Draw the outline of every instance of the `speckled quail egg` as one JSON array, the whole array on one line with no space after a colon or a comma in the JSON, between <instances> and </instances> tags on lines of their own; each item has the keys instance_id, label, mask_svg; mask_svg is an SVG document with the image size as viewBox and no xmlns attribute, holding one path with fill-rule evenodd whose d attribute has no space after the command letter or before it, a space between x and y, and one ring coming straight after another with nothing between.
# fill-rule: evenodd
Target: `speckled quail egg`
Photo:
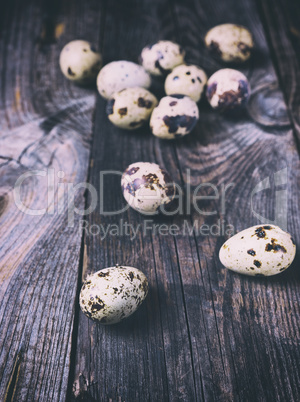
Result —
<instances>
[{"instance_id":1,"label":"speckled quail egg","mask_svg":"<svg viewBox=\"0 0 300 402\"><path fill-rule=\"evenodd\" d=\"M269 276L279 274L289 267L294 259L296 251L296 247L294 242L289 233L274 225L257 225L244 230L235 235L225 242L221 248L219 254L220 261L226 268L242 274L254 276Z\"/></svg>"},{"instance_id":2,"label":"speckled quail egg","mask_svg":"<svg viewBox=\"0 0 300 402\"><path fill-rule=\"evenodd\" d=\"M182 95L169 95L171 96L166 96L161 99L158 105L153 111L150 121L150 127L154 135L162 139L175 139L189 134L195 126L199 117L199 113L197 105L190 97Z\"/></svg>"},{"instance_id":3,"label":"speckled quail egg","mask_svg":"<svg viewBox=\"0 0 300 402\"><path fill-rule=\"evenodd\" d=\"M65 45L60 54L60 59L59 61L61 70L65 76L68 79L78 83L87 83L93 81L96 77L101 67L102 62L102 58L100 54L96 50L89 42L82 40L74 40Z\"/></svg>"},{"instance_id":4,"label":"speckled quail egg","mask_svg":"<svg viewBox=\"0 0 300 402\"><path fill-rule=\"evenodd\" d=\"M154 163L144 162L137 162L128 166L122 176L121 182L122 190L125 199L132 208L144 214L152 215L158 213L158 210L161 205L170 203L173 199L175 195L175 185L167 172L158 165Z\"/></svg>"},{"instance_id":5,"label":"speckled quail egg","mask_svg":"<svg viewBox=\"0 0 300 402\"><path fill-rule=\"evenodd\" d=\"M146 71L153 75L158 76L162 76L170 73L173 68L179 65L184 63L184 59L185 53L183 49L177 44L170 41L162 40L154 44L147 46L142 50L140 58L142 64Z\"/></svg>"},{"instance_id":6,"label":"speckled quail egg","mask_svg":"<svg viewBox=\"0 0 300 402\"><path fill-rule=\"evenodd\" d=\"M206 96L211 106L215 109L222 112L233 112L242 108L247 104L250 94L250 86L246 76L237 70L231 69L220 69L210 77L207 83Z\"/></svg>"},{"instance_id":7,"label":"speckled quail egg","mask_svg":"<svg viewBox=\"0 0 300 402\"><path fill-rule=\"evenodd\" d=\"M208 49L215 55L226 62L243 62L250 58L254 43L251 33L243 26L232 24L222 24L215 27L208 31L205 37L205 43Z\"/></svg>"},{"instance_id":8,"label":"speckled quail egg","mask_svg":"<svg viewBox=\"0 0 300 402\"><path fill-rule=\"evenodd\" d=\"M149 88L151 84L151 80L150 76L143 67L135 63L128 61L121 60L112 62L104 66L99 73L97 79L97 87L99 92L102 97L108 99L116 92L118 92L126 88L134 87L138 87Z\"/></svg>"},{"instance_id":9,"label":"speckled quail egg","mask_svg":"<svg viewBox=\"0 0 300 402\"><path fill-rule=\"evenodd\" d=\"M150 117L152 110L157 104L157 100L155 96L146 89L138 87L128 88L114 94L112 98L108 100L106 110L109 120L115 125L123 129L132 130L141 127Z\"/></svg>"},{"instance_id":10,"label":"speckled quail egg","mask_svg":"<svg viewBox=\"0 0 300 402\"><path fill-rule=\"evenodd\" d=\"M171 73L167 77L165 83L165 91L167 95L178 94L187 95L197 103L200 99L204 88L207 81L207 77L205 73L202 69L197 66L193 65L180 65L175 67Z\"/></svg>"},{"instance_id":11,"label":"speckled quail egg","mask_svg":"<svg viewBox=\"0 0 300 402\"><path fill-rule=\"evenodd\" d=\"M114 324L119 322L126 318L135 312L147 296L148 290L148 282L146 276L139 270L135 268L126 266L120 266L116 266L103 269L93 274L88 276L81 289L79 301L82 312L88 317L103 324Z\"/></svg>"}]
</instances>

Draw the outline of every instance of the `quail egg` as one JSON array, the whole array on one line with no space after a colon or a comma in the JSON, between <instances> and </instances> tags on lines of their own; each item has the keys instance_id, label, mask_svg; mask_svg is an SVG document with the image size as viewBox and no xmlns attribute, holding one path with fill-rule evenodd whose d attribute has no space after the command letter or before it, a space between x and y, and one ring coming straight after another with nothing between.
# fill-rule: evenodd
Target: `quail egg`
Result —
<instances>
[{"instance_id":1,"label":"quail egg","mask_svg":"<svg viewBox=\"0 0 300 402\"><path fill-rule=\"evenodd\" d=\"M142 50L140 58L142 64L146 71L153 75L158 76L163 76L171 72L172 69L177 66L184 63L184 59L185 53L183 49L177 44L170 41L162 40L154 44L147 46Z\"/></svg>"},{"instance_id":2,"label":"quail egg","mask_svg":"<svg viewBox=\"0 0 300 402\"><path fill-rule=\"evenodd\" d=\"M200 99L207 81L207 77L205 73L202 69L195 65L179 65L173 69L171 73L167 77L165 83L165 91L167 95L178 94L187 95L197 103Z\"/></svg>"},{"instance_id":3,"label":"quail egg","mask_svg":"<svg viewBox=\"0 0 300 402\"><path fill-rule=\"evenodd\" d=\"M116 266L103 269L93 274L88 276L83 285L80 292L79 301L82 312L88 317L103 324L114 324L119 322L128 317L135 312L142 303L146 297L148 292L148 282L146 276L139 270L135 268L126 266L120 266Z\"/></svg>"},{"instance_id":4,"label":"quail egg","mask_svg":"<svg viewBox=\"0 0 300 402\"><path fill-rule=\"evenodd\" d=\"M108 99L116 92L118 92L126 88L134 87L138 87L149 88L151 84L151 80L150 76L143 67L135 63L128 61L121 60L112 62L104 66L99 73L97 79L97 87L99 92L102 97Z\"/></svg>"},{"instance_id":5,"label":"quail egg","mask_svg":"<svg viewBox=\"0 0 300 402\"><path fill-rule=\"evenodd\" d=\"M175 95L166 96L161 99L157 107L153 111L150 121L150 127L154 135L162 139L175 139L189 134L195 126L199 117L199 113L197 105L194 100L187 96L173 94Z\"/></svg>"},{"instance_id":6,"label":"quail egg","mask_svg":"<svg viewBox=\"0 0 300 402\"><path fill-rule=\"evenodd\" d=\"M108 100L106 110L109 119L114 125L127 130L131 130L139 128L149 119L153 109L157 104L157 100L155 96L146 89L138 87L134 87L132 88L127 88L119 92L114 93L113 97Z\"/></svg>"},{"instance_id":7,"label":"quail egg","mask_svg":"<svg viewBox=\"0 0 300 402\"><path fill-rule=\"evenodd\" d=\"M175 185L167 172L158 165L154 163L144 162L137 162L128 166L122 176L121 183L123 195L128 204L134 209L144 214L148 214L150 215L158 213L158 210L161 205L170 203L173 199L175 195Z\"/></svg>"},{"instance_id":8,"label":"quail egg","mask_svg":"<svg viewBox=\"0 0 300 402\"><path fill-rule=\"evenodd\" d=\"M226 112L239 110L247 104L250 94L250 86L246 76L237 70L231 69L221 69L214 73L209 79L207 83L206 95L209 103L215 109L222 112Z\"/></svg>"},{"instance_id":9,"label":"quail egg","mask_svg":"<svg viewBox=\"0 0 300 402\"><path fill-rule=\"evenodd\" d=\"M257 225L244 230L235 235L225 242L221 248L219 254L220 261L226 268L242 274L254 276L269 276L278 274L282 272L290 266L294 259L296 251L296 247L294 242L289 233L274 225Z\"/></svg>"},{"instance_id":10,"label":"quail egg","mask_svg":"<svg viewBox=\"0 0 300 402\"><path fill-rule=\"evenodd\" d=\"M65 77L72 81L79 83L87 83L93 81L96 77L101 67L102 62L102 58L100 54L96 50L89 42L82 40L74 40L65 45L60 54L60 59L59 61L61 70Z\"/></svg>"},{"instance_id":11,"label":"quail egg","mask_svg":"<svg viewBox=\"0 0 300 402\"><path fill-rule=\"evenodd\" d=\"M233 24L222 24L215 27L208 31L205 37L205 44L210 51L221 59L226 62L243 62L250 58L254 44L252 36L248 29L242 26Z\"/></svg>"}]
</instances>

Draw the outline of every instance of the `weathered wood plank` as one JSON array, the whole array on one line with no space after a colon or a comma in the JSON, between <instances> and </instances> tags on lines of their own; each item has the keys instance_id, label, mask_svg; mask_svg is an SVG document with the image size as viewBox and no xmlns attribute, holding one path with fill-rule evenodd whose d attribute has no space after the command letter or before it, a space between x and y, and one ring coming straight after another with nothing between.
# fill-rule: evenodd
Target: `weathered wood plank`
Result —
<instances>
[{"instance_id":1,"label":"weathered wood plank","mask_svg":"<svg viewBox=\"0 0 300 402\"><path fill-rule=\"evenodd\" d=\"M103 327L91 322L80 313L78 336L76 366L74 376L74 393L77 397L86 395L97 400L164 400L173 399L196 400L191 356L177 259L174 241L159 239L150 232L144 235L141 231L133 242L127 236L108 236L103 240L86 232L85 241L87 265L84 269L84 276L101 268L115 264L131 265L143 270L150 280L150 291L146 303L132 319L112 327ZM127 59L136 61L143 46L158 39L161 20L168 21L165 31L169 31L172 21L167 2L146 2L132 1L123 5L115 1L108 4L106 26L110 27L105 34L103 53L106 62L118 59ZM127 165L137 160L156 160L156 144L146 128L130 134L121 132L110 124L105 114L105 102L98 98L92 158L93 163L90 178L99 195L99 171L112 170L123 171ZM95 224L103 224L106 229L112 224L119 225L121 217L125 222L143 225L143 217L132 211L113 216L99 216L99 206L88 218L89 226ZM110 210L124 205L120 187L120 176L105 180L104 195L104 208ZM165 144L166 151L169 146Z\"/></svg>"},{"instance_id":2,"label":"weathered wood plank","mask_svg":"<svg viewBox=\"0 0 300 402\"><path fill-rule=\"evenodd\" d=\"M206 337L195 321L196 305L187 285L191 282L190 276L182 270L186 301L191 335L194 340L193 358L197 368L195 377L201 379L207 399L223 397L245 400L269 398L273 400L288 398L297 400L299 396L299 383L294 372L282 379L282 373L287 372L290 364L296 369L299 355L295 355L299 338L293 323L287 320L291 307L296 317L299 313L298 306L290 306L289 300L291 291L293 300L299 300L294 284L298 274L295 269L288 272L284 276L260 282L234 275L221 269L217 254L222 238L200 237L196 240L201 272L195 271L201 288L211 293L211 308L204 317L204 328L208 328L210 336ZM259 222L251 211L251 193L257 183L268 177L272 180L273 173L287 167L288 228L299 241L299 206L297 192L297 179L294 168L300 164L291 130L278 130L275 120L273 130L256 126L247 116L237 121L217 117L208 109L200 122L198 154L194 153L191 180L197 184L200 174L202 182L212 182L219 187L222 182L226 184L233 182L234 186L227 191L225 211L213 202L207 205L207 211L218 209L217 219L222 218L239 230ZM195 2L195 6L176 0L177 15L185 16L194 30L184 30L183 46L190 47L190 60L199 64L208 70L215 69L200 43L196 48L194 44L196 27L201 38L212 25L232 21L248 26L253 33L257 45L256 56L242 71L249 77L254 92L263 82L277 80L270 60L264 33L255 8L251 2ZM253 207L267 218L273 219L275 204L275 189L274 181L269 191L258 193ZM191 157L189 152L182 146L177 154L183 171L190 166ZM211 363L207 364L198 345L202 337L207 340ZM178 248L184 256L184 241ZM289 340L290 349L287 355L286 339ZM202 217L202 222L208 223L207 217ZM203 297L198 289L200 304ZM284 300L280 308L277 300ZM212 377L206 375L210 368ZM183 24L183 18L178 18L179 23ZM271 309L269 303L278 307ZM212 320L217 329L211 326Z\"/></svg>"},{"instance_id":3,"label":"weathered wood plank","mask_svg":"<svg viewBox=\"0 0 300 402\"><path fill-rule=\"evenodd\" d=\"M165 167L176 181L188 191L188 183L195 189L199 183L213 183L221 194L221 185L235 184L226 191L225 210L221 198L200 203L201 209L207 212L217 210L214 216L205 216L192 209L192 213L170 218L155 218L154 223L176 224L181 229L177 237L165 236L150 231L145 234L140 232L134 242L125 236L109 236L105 238L85 232L85 263L82 275L116 263L137 266L148 275L151 287L146 304L128 321L113 327L103 327L88 321L80 312L73 395L101 400L223 400L299 400L299 357L298 344L299 294L298 289L299 275L295 266L280 277L262 280L241 277L223 269L217 257L218 250L226 235L183 234L185 222L212 225L221 220L239 230L260 222L251 210L251 194L257 184L269 176L273 186L254 197L254 209L268 219L273 219L276 192L273 173L287 167L288 226L299 246L299 205L296 197L299 159L291 130L276 120L267 128L257 125L246 114L237 119L229 119L213 113L203 101L200 105L201 118L196 131L190 136L175 143L164 142L152 137L147 130L139 130L136 134L121 132L107 122L104 111L105 103L99 98L97 108L90 181L99 191L99 171L112 169L122 171L128 164L138 160L155 161ZM210 74L222 66L205 52L202 38L207 30L218 23L230 21L244 24L252 30L258 47L254 59L242 69L249 78L254 91L266 82L272 83L276 78L259 16L253 2L185 2L177 0L169 4L153 4L131 2L125 6L110 4L107 19L110 29L104 45L104 54L106 61L122 58L136 60L139 51L147 42L162 38L178 38L188 51L188 60L202 65ZM143 223L143 217L133 211L128 211L119 216L101 216L98 208L87 220L89 226L119 224L120 217L136 226ZM104 208L115 210L123 204L118 178L111 178L105 186ZM174 29L172 22L174 16L178 26ZM255 110L261 114L261 104Z\"/></svg>"},{"instance_id":4,"label":"weathered wood plank","mask_svg":"<svg viewBox=\"0 0 300 402\"><path fill-rule=\"evenodd\" d=\"M95 97L94 91L77 87L66 81L59 70L58 59L60 50L67 41L78 37L82 37L97 43L100 30L100 10L96 1L90 3L47 1L42 2L30 1L7 2L2 10L1 48L1 124L0 147L1 180L0 253L1 266L0 273L1 292L0 321L0 399L53 401L65 399L68 383L74 312L81 241L81 234L78 228L78 218L75 213L74 225L70 227L67 211L67 182L75 185L86 180L87 174L92 126L92 114ZM33 176L26 179L22 186L22 202L32 209L46 208L46 214L33 216L20 211L15 204L13 189L16 181L21 175L36 169L46 176ZM85 206L84 189L80 188L75 195L75 205L82 210ZM47 182L47 174L53 174L53 184ZM59 182L63 183L65 196L58 186ZM58 171L64 171L63 177L58 180Z\"/></svg>"},{"instance_id":5,"label":"weathered wood plank","mask_svg":"<svg viewBox=\"0 0 300 402\"><path fill-rule=\"evenodd\" d=\"M235 183L227 192L225 211L220 200L208 200L200 204L202 210L218 212L211 217L196 213L170 218L155 218L154 223L177 224L181 231L177 237L159 235L153 231L139 232L134 242L125 236L110 236L102 240L97 236L85 233L83 274L117 262L139 267L148 275L151 287L147 302L135 316L118 326L104 328L90 322L79 312L77 348L71 380L74 384L74 395L97 400L117 399L136 400L299 400L299 274L296 269L300 256L292 269L280 277L262 280L240 277L222 269L216 254L225 236L183 234L184 220L212 225L221 219L239 229L259 222L250 209L251 190L263 179L269 176L273 187L255 196L254 209L271 220L275 204L274 172L287 166L288 226L299 246L299 203L296 192L299 181L299 161L291 129L277 127L277 122L265 129L254 124L246 115L238 120L229 120L210 111L204 101L201 105L201 120L194 134L176 143L159 142L144 129L135 134L122 133L108 123L104 111L105 103L98 99L90 179L99 192L99 170L116 169L122 171L128 164L137 160L155 161L166 167L177 182L187 189L190 181L193 190L200 182L214 183L220 191L221 184ZM8 397L17 400L64 400L69 374L71 340L80 246L79 218L75 216L75 228L67 229L67 214L29 217L17 211L13 203L12 188L17 178L30 169L52 168L65 171L65 182L77 183L86 179L93 100L92 92L69 85L58 72L57 57L62 44L80 34L93 41L103 27L99 24L100 6L96 1L88 4L79 2L45 3L43 11L34 3L15 2L2 14L1 51L5 56L1 71L1 169L2 195L0 206L2 267L0 271L2 304L0 308L1 330L0 337L1 399L11 379ZM176 0L171 8L168 2L130 2L125 5L113 1L109 4L104 52L106 61L123 58L135 60L142 46L160 37L179 38L188 51L188 60L199 63L210 73L220 67L204 50L201 37L214 24L231 20L248 25L254 33L258 48L256 58L244 69L254 89L262 83L276 79L259 18L253 4L244 0L240 3L181 2ZM28 181L23 197L33 206L43 208L47 189L42 179ZM110 209L124 205L119 185L119 178L110 178L105 187L104 207ZM98 208L88 219L88 224L119 224L119 217L100 216ZM121 218L135 225L143 224L144 218L132 211L126 211ZM43 15L45 19L32 28L28 23L32 15ZM78 192L76 205L82 208L84 204L83 192ZM172 26L174 16L178 28ZM64 28L64 34L55 41Z\"/></svg>"},{"instance_id":6,"label":"weathered wood plank","mask_svg":"<svg viewBox=\"0 0 300 402\"><path fill-rule=\"evenodd\" d=\"M264 1L259 4L263 17L264 25L274 57L282 88L293 124L295 134L298 139L298 149L300 142L300 91L299 87L300 79L300 58L299 54L300 48L300 35L299 26L300 6L295 2L285 2L277 1L273 4L268 1Z\"/></svg>"}]
</instances>

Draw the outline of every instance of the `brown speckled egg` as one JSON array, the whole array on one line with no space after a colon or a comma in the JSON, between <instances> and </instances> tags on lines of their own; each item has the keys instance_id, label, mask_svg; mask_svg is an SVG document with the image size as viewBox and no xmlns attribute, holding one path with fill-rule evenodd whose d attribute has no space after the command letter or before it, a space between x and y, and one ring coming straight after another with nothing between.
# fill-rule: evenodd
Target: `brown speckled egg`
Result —
<instances>
[{"instance_id":1,"label":"brown speckled egg","mask_svg":"<svg viewBox=\"0 0 300 402\"><path fill-rule=\"evenodd\" d=\"M142 303L146 297L148 292L148 282L146 276L139 270L135 268L126 266L120 266L116 266L103 269L87 277L81 289L79 301L82 312L88 317L103 324L114 324L119 322L128 317L135 312Z\"/></svg>"},{"instance_id":2,"label":"brown speckled egg","mask_svg":"<svg viewBox=\"0 0 300 402\"><path fill-rule=\"evenodd\" d=\"M111 99L108 100L106 110L109 120L115 125L122 129L131 130L139 128L149 120L152 110L157 104L157 100L155 96L146 89L138 87L131 88L127 88L114 94Z\"/></svg>"},{"instance_id":3,"label":"brown speckled egg","mask_svg":"<svg viewBox=\"0 0 300 402\"><path fill-rule=\"evenodd\" d=\"M257 225L244 230L238 233L225 242L221 248L219 254L220 261L225 267L231 270L242 274L254 276L267 276L276 275L282 272L290 266L294 259L296 251L296 247L294 242L289 233L274 225Z\"/></svg>"},{"instance_id":4,"label":"brown speckled egg","mask_svg":"<svg viewBox=\"0 0 300 402\"><path fill-rule=\"evenodd\" d=\"M205 73L202 69L195 65L187 65L183 64L174 68L172 72L167 76L165 83L165 91L167 95L178 94L187 95L196 102L199 101L203 92L207 81L207 77Z\"/></svg>"},{"instance_id":5,"label":"brown speckled egg","mask_svg":"<svg viewBox=\"0 0 300 402\"><path fill-rule=\"evenodd\" d=\"M128 166L128 167L122 175L121 184L124 197L130 206L134 209L144 214L152 215L157 213L161 205L170 203L173 199L175 195L175 186L168 173L158 165L154 163L144 162L137 162Z\"/></svg>"},{"instance_id":6,"label":"brown speckled egg","mask_svg":"<svg viewBox=\"0 0 300 402\"><path fill-rule=\"evenodd\" d=\"M82 40L74 40L65 45L61 52L59 61L61 69L66 78L72 81L82 84L92 82L96 77L101 67L102 62L102 58L100 54L89 42Z\"/></svg>"},{"instance_id":7,"label":"brown speckled egg","mask_svg":"<svg viewBox=\"0 0 300 402\"><path fill-rule=\"evenodd\" d=\"M104 66L99 73L97 79L97 87L100 94L104 98L108 99L116 92L118 92L126 88L137 87L149 88L151 84L151 80L150 76L143 67L135 63L129 61L122 60L118 61L114 61Z\"/></svg>"},{"instance_id":8,"label":"brown speckled egg","mask_svg":"<svg viewBox=\"0 0 300 402\"><path fill-rule=\"evenodd\" d=\"M162 40L154 44L147 46L142 50L140 58L142 64L146 71L153 75L158 76L162 76L166 75L171 72L173 68L179 65L184 63L184 59L185 53L183 49L177 44L171 41Z\"/></svg>"},{"instance_id":9,"label":"brown speckled egg","mask_svg":"<svg viewBox=\"0 0 300 402\"><path fill-rule=\"evenodd\" d=\"M214 109L221 112L235 112L240 110L246 106L250 95L250 86L246 76L239 71L234 69L221 69L214 73L209 79L207 83L206 96L208 101L212 107Z\"/></svg>"},{"instance_id":10,"label":"brown speckled egg","mask_svg":"<svg viewBox=\"0 0 300 402\"><path fill-rule=\"evenodd\" d=\"M208 49L216 56L225 62L243 62L249 59L254 45L252 36L248 29L239 25L226 23L226 24L218 25L208 31L205 37L205 43Z\"/></svg>"},{"instance_id":11,"label":"brown speckled egg","mask_svg":"<svg viewBox=\"0 0 300 402\"><path fill-rule=\"evenodd\" d=\"M169 95L171 96L166 96L161 99L158 105L153 111L150 121L150 127L153 134L162 139L170 140L182 137L190 133L195 126L199 118L199 111L196 102L187 96L181 95Z\"/></svg>"}]
</instances>

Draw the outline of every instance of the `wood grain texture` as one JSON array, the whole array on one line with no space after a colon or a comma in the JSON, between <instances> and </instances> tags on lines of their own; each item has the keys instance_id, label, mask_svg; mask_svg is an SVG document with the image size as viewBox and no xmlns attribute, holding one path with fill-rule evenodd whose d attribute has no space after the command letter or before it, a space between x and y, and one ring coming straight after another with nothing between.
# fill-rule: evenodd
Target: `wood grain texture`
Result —
<instances>
[{"instance_id":1,"label":"wood grain texture","mask_svg":"<svg viewBox=\"0 0 300 402\"><path fill-rule=\"evenodd\" d=\"M264 399L281 400L287 398L297 400L299 396L299 384L293 374L288 376L288 381L282 379L282 371L288 372L290 363L296 369L299 356L294 354L299 340L296 321L287 325L286 318L291 315L297 318L299 302L297 292L294 287L299 279L297 270L287 272L285 276L260 282L237 276L222 270L216 256L222 239L203 237L196 240L200 261L200 268L205 278L204 287L211 290L211 312L204 317L205 328L209 328L208 349L212 363L205 367L199 347L193 354L195 362L199 361L199 373L195 378L205 378L204 385L208 399L218 399L221 395L229 400L234 399L249 400ZM275 123L272 129L264 129L254 124L247 118L232 122L207 111L200 122L201 128L202 146L192 159L195 168L192 174L196 183L200 174L201 181L217 183L223 182L236 184L227 192L225 220L239 230L260 222L252 215L250 203L251 192L259 181L267 177L272 180L273 173L285 167L288 171L287 184L289 207L288 229L299 239L299 231L297 222L299 215L299 204L297 192L299 161L291 130L278 130ZM251 63L241 70L249 77L253 92L264 82L270 82L276 79L271 63L262 27L255 8L250 2L205 3L196 3L194 8L187 9L185 3L177 2L178 15L186 13L199 22L196 25L202 37L211 26L228 21L237 22L249 27L254 35L256 45L256 54ZM262 216L271 217L274 212L275 186L273 181L271 189L256 195L254 205L256 210L263 211ZM188 35L189 31L184 29L183 46L191 46L190 56L191 60L209 69L210 64L200 46L196 47L190 45L195 34ZM203 337L203 332L193 320L195 305L192 301L190 305L192 327L191 332L196 340ZM191 154L180 149L179 158L184 170L188 167L191 159ZM210 366L212 374L207 381L204 375ZM286 351L286 337L291 345L290 351ZM213 210L216 206L212 204L208 210ZM283 303L278 304L279 299L284 299ZM197 157L201 162L197 167ZM270 309L270 304L278 307ZM210 327L213 320L215 328Z\"/></svg>"},{"instance_id":2,"label":"wood grain texture","mask_svg":"<svg viewBox=\"0 0 300 402\"><path fill-rule=\"evenodd\" d=\"M277 1L273 4L268 1L264 1L259 4L263 15L263 19L265 27L269 40L270 46L274 55L275 62L281 83L282 88L290 114L294 130L298 143L298 148L300 143L300 55L300 35L299 26L300 6L292 1L287 2Z\"/></svg>"},{"instance_id":3,"label":"wood grain texture","mask_svg":"<svg viewBox=\"0 0 300 402\"><path fill-rule=\"evenodd\" d=\"M0 400L33 401L85 400L90 401L253 401L296 401L300 400L299 345L299 253L291 269L277 278L243 278L224 269L218 259L218 251L227 234L215 232L219 221L240 230L260 222L251 210L251 194L257 184L269 177L271 187L252 196L254 210L267 219L274 219L277 189L285 189L288 197L287 229L292 233L299 248L300 238L298 189L300 184L299 157L293 132L298 134L297 66L291 44L284 33L285 21L280 13L279 0L275 2L276 14L267 0L258 9L253 1L166 0L94 1L15 1L6 4L0 16L1 86L0 109L1 134L0 139L0 227L1 293L0 320ZM123 59L136 61L143 45L165 38L179 41L187 51L187 60L200 65L210 74L224 66L210 56L203 46L204 33L213 26L228 21L244 24L252 31L257 45L254 58L241 69L249 79L254 93L249 111L238 118L220 116L211 110L205 101L200 101L200 120L193 134L175 142L161 141L151 135L147 127L132 133L124 132L111 125L106 117L104 100L97 98L92 145L91 138L94 101L94 91L74 86L62 77L57 64L59 52L63 45L77 36L103 46L104 61ZM78 284L89 273L117 263L135 266L145 272L150 282L149 296L138 312L121 324L105 327L90 321L78 310ZM109 216L100 213L100 196L105 212L126 206L120 187L120 177L111 175L105 178L104 189L100 188L100 171L113 170L122 171L134 161L158 162L184 190L184 201L190 212L168 217L154 217L143 233L146 218L130 209L118 215ZM33 216L24 215L15 207L12 189L19 176L31 169L65 171L62 182L75 184L86 180L89 166L89 182L97 189L98 207L87 218L75 215L74 228L69 228L65 202L61 213ZM48 193L44 177L33 177L25 182L22 195L24 202L35 208L43 208ZM198 201L201 213L193 206L189 195L201 182L216 185L220 197ZM122 221L140 228L136 237L102 233ZM90 193L76 192L76 207L83 208L91 202ZM159 234L157 225L178 225L178 236ZM278 85L264 32L273 45L272 52L280 74L281 91ZM286 168L286 182L276 188L273 174ZM193 224L211 226L215 231L209 235L199 233ZM155 80L152 90L160 97L163 93L163 81ZM56 187L58 181L56 176L54 201L49 205L48 213L62 198ZM103 225L101 234L88 232L92 225ZM197 195L214 195L212 188L201 188ZM283 97L283 91L291 118L288 122ZM80 232L83 218L89 229ZM228 186L226 197L222 197L222 186ZM278 22L280 34L275 33Z\"/></svg>"},{"instance_id":4,"label":"wood grain texture","mask_svg":"<svg viewBox=\"0 0 300 402\"><path fill-rule=\"evenodd\" d=\"M158 239L150 232L143 236L141 231L133 242L126 236L109 236L101 241L100 236L85 235L86 265L83 270L85 274L116 263L137 267L145 272L150 282L150 291L146 303L135 316L120 325L105 327L94 325L80 312L73 392L77 398L84 396L98 400L164 400L173 399L192 400L196 399L191 355L182 294L179 268L173 239ZM143 46L158 39L160 34L160 22L169 19L168 24L172 24L168 3L134 1L124 4L115 1L109 3L106 16L106 25L111 28L105 32L103 54L106 62L117 59L127 59L136 61ZM128 135L110 124L105 113L105 102L99 98L97 106L92 158L91 181L100 194L99 183L99 172L106 170L117 170L121 172L131 163L138 160L155 161L157 144L146 129ZM120 175L105 180L104 195L104 208L109 210L116 209L124 204L120 186ZM102 217L99 213L99 207L88 218L89 225L102 224L107 228L109 224L119 224L121 217L126 222L143 225L144 218L132 211L128 211L121 215ZM166 24L166 31L170 31L170 26Z\"/></svg>"},{"instance_id":5,"label":"wood grain texture","mask_svg":"<svg viewBox=\"0 0 300 402\"><path fill-rule=\"evenodd\" d=\"M73 397L91 400L183 400L187 401L206 400L299 400L299 331L297 322L299 318L299 257L291 269L279 277L264 279L242 277L225 270L218 260L218 251L226 235L201 235L195 230L184 234L184 222L213 225L221 220L239 230L260 222L251 211L251 193L258 183L269 176L271 183L270 188L254 196L254 209L268 219L274 219L275 195L274 173L287 167L286 187L288 196L288 227L299 246L299 205L296 186L299 182L299 158L291 129L277 119L285 109L281 91L277 89L273 117L265 118L263 109L269 112L269 99L265 99L255 107L257 121L267 121L265 127L256 123L246 113L237 119L230 119L212 112L204 101L200 103L200 120L193 134L177 142L164 142L152 137L146 129L131 133L122 132L108 123L105 114L105 103L98 98L92 158L91 182L99 191L99 172L108 169L123 171L133 161L154 161L166 168L177 183L183 187L187 196L189 182L194 190L199 183L213 183L221 193L221 185L235 184L226 191L225 209L220 200L208 200L198 205L206 212L217 211L211 216L197 213L194 208L190 214L168 218L158 217L153 220L155 224L176 224L181 229L177 236L163 236L153 230L138 235L133 242L127 236L109 236L105 238L85 232L85 253L83 275L116 263L138 267L149 277L150 293L144 306L129 320L113 327L100 327L79 313L78 334L73 389ZM259 15L254 3L246 1L237 2L177 1L146 4L132 1L125 6L112 2L108 8L106 24L110 29L105 33L104 56L106 61L125 58L135 61L142 47L149 42L162 38L177 39L188 50L187 59L200 65L210 74L222 66L207 53L203 45L204 34L211 27L219 23L231 21L247 25L253 32L257 48L253 59L242 70L250 80L254 93L266 84L272 85L277 82ZM146 219L130 209L120 216L100 216L99 209L88 217L88 225L119 225L120 219L138 226ZM118 176L106 180L104 207L111 210L124 206ZM162 84L156 83L154 90L159 90Z\"/></svg>"},{"instance_id":6,"label":"wood grain texture","mask_svg":"<svg viewBox=\"0 0 300 402\"><path fill-rule=\"evenodd\" d=\"M76 184L86 180L87 176L92 125L92 113L95 101L95 91L77 87L67 82L59 70L58 59L60 50L66 42L79 36L98 43L100 13L94 14L95 1L87 6L80 2L22 1L16 1L5 4L1 12L2 22L0 47L1 57L1 121L0 152L1 176L0 257L1 262L0 277L1 288L0 325L0 400L26 400L53 401L65 399L68 382L75 301L77 285L81 238L76 215L73 227L68 227L67 197L58 191L58 182L62 182L66 191L68 183ZM48 185L47 176L31 176L23 182L21 194L23 203L32 209L47 208L44 215L33 216L23 213L16 207L13 190L16 180L23 174L34 170L53 174L53 193ZM75 193L75 205L82 209L86 205L82 188ZM64 177L58 181L58 171L64 171Z\"/></svg>"}]
</instances>

